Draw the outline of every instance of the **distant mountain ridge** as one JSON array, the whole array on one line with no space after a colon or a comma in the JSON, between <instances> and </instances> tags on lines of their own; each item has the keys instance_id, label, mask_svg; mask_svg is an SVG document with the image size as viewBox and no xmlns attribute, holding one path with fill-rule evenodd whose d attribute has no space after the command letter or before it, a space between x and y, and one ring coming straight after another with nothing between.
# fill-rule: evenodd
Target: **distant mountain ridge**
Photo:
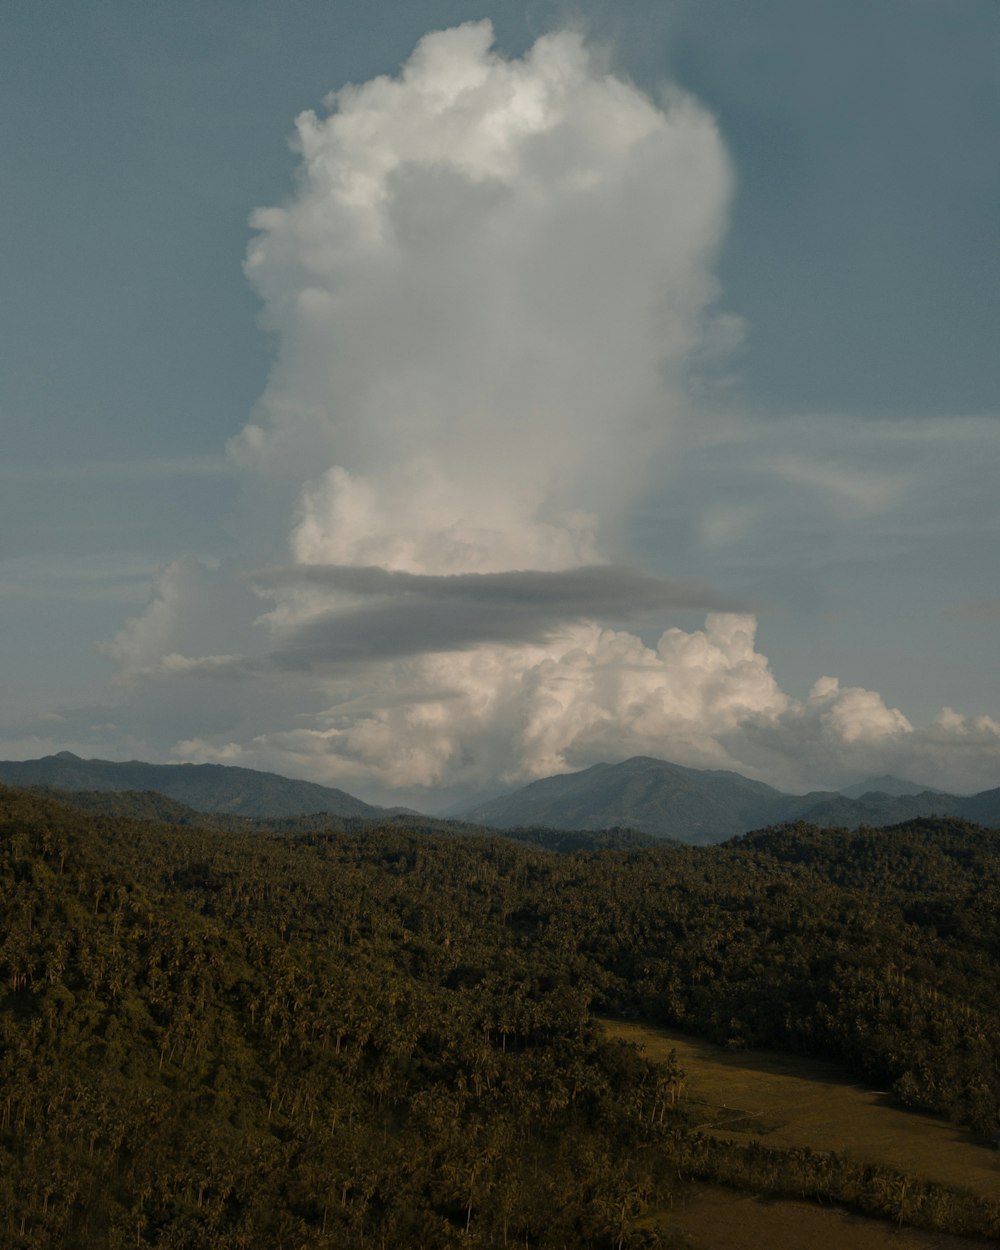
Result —
<instances>
[{"instance_id":1,"label":"distant mountain ridge","mask_svg":"<svg viewBox=\"0 0 1000 1250\"><path fill-rule=\"evenodd\" d=\"M924 789L911 782L886 777L841 791L791 795L731 771L693 769L648 757L636 757L617 764L599 763L579 772L540 779L514 792L449 813L451 818L496 830L595 831L617 830L697 844L718 843L741 833L798 820L825 827L887 826L924 816L952 816L990 827L1000 827L1000 788L965 797ZM408 809L376 807L338 789L235 766L212 764L160 764L84 759L66 751L42 759L0 762L0 782L13 786L54 788L63 791L152 792L199 812L258 820L327 815L340 818L380 821L405 814ZM871 784L891 786L894 792L858 789ZM151 796L146 796L151 817L157 808Z\"/></svg>"},{"instance_id":2,"label":"distant mountain ridge","mask_svg":"<svg viewBox=\"0 0 1000 1250\"><path fill-rule=\"evenodd\" d=\"M255 770L219 764L151 764L138 761L118 762L81 758L66 750L50 757L25 761L0 761L0 782L19 787L43 786L72 791L154 791L198 811L256 818L296 816L323 812L338 816L374 819L386 816L388 809L371 805L341 790Z\"/></svg>"},{"instance_id":3,"label":"distant mountain ridge","mask_svg":"<svg viewBox=\"0 0 1000 1250\"><path fill-rule=\"evenodd\" d=\"M646 757L635 757L620 764L599 763L580 772L539 779L520 790L462 811L463 817L493 827L541 824L556 828L594 829L621 826L692 842L714 842L747 829L760 827L786 796L772 787L731 772L689 769Z\"/></svg>"},{"instance_id":4,"label":"distant mountain ridge","mask_svg":"<svg viewBox=\"0 0 1000 1250\"><path fill-rule=\"evenodd\" d=\"M927 793L943 793L934 788L890 775L870 776L864 781L841 789L836 792L849 798L860 798L869 793L877 793L897 797Z\"/></svg>"},{"instance_id":5,"label":"distant mountain ridge","mask_svg":"<svg viewBox=\"0 0 1000 1250\"><path fill-rule=\"evenodd\" d=\"M791 795L733 772L693 769L646 757L635 757L618 764L597 764L579 772L540 779L515 792L464 809L455 815L496 829L539 824L558 829L596 829L617 826L692 843L711 843L766 826L801 820L823 826L886 826L922 816L953 816L993 827L1000 826L1000 788L965 797L929 790L914 792L916 785L887 777L898 793L868 791L855 798L848 793L816 791L805 795Z\"/></svg>"}]
</instances>

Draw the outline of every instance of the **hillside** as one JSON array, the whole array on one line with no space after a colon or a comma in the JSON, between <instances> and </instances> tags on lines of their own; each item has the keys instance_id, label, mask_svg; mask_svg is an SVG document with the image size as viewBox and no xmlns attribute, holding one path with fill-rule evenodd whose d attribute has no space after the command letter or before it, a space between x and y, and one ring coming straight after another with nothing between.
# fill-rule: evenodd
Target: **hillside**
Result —
<instances>
[{"instance_id":1,"label":"hillside","mask_svg":"<svg viewBox=\"0 0 1000 1250\"><path fill-rule=\"evenodd\" d=\"M876 792L868 792L854 799L839 793L826 794L819 798L815 795L803 796L810 801L791 807L791 814L783 819L793 818L824 826L840 826L851 829L867 826L884 827L927 816L970 818L969 801L961 797L935 791L926 791L918 794L892 795ZM985 824L1000 824L1000 805L984 808Z\"/></svg>"},{"instance_id":2,"label":"hillside","mask_svg":"<svg viewBox=\"0 0 1000 1250\"><path fill-rule=\"evenodd\" d=\"M660 839L631 830L561 830L533 827L499 831L467 822L433 817L405 811L388 812L377 819L357 816L336 816L326 812L280 817L250 817L198 811L154 791L68 791L47 787L31 787L29 793L67 805L89 815L109 817L117 821L152 823L231 833L268 833L292 837L321 833L405 832L433 837L497 837L560 854L582 851L629 850L664 842Z\"/></svg>"},{"instance_id":3,"label":"hillside","mask_svg":"<svg viewBox=\"0 0 1000 1250\"><path fill-rule=\"evenodd\" d=\"M443 838L391 828L282 837L90 815L29 792L0 790L0 1216L4 1250L212 1247L216 1250L497 1247L649 1250L663 1244L641 1215L668 1207L687 1177L848 1205L908 1225L999 1238L1000 1205L833 1153L790 1151L708 1135L677 1100L684 1076L676 1063L657 1067L604 1036L593 1015L626 1012L734 1047L772 1047L838 1059L905 1105L946 1114L981 1141L994 1131L1000 1088L1000 848L995 834L954 821L855 834L793 825L722 845L553 856L495 838Z\"/></svg>"},{"instance_id":4,"label":"hillside","mask_svg":"<svg viewBox=\"0 0 1000 1250\"><path fill-rule=\"evenodd\" d=\"M139 761L115 762L97 759L86 760L66 751L53 756L28 761L0 762L0 782L19 787L42 786L71 791L154 791L197 811L257 818L322 813L347 817L380 818L386 810L366 803L341 790L251 769L213 764L156 765Z\"/></svg>"},{"instance_id":5,"label":"hillside","mask_svg":"<svg viewBox=\"0 0 1000 1250\"><path fill-rule=\"evenodd\" d=\"M695 843L718 842L743 831L774 822L786 797L771 787L731 772L690 769L647 757L636 757L619 764L597 764L580 772L541 779L509 795L474 806L463 813L465 818L498 828L540 824L558 828L596 829L620 826Z\"/></svg>"},{"instance_id":6,"label":"hillside","mask_svg":"<svg viewBox=\"0 0 1000 1250\"><path fill-rule=\"evenodd\" d=\"M466 819L499 829L539 823L554 828L595 829L612 826L628 827L649 834L696 844L714 843L753 829L795 820L854 828L865 825L886 826L925 816L950 816L992 826L1000 825L1000 789L964 798L935 791L893 794L868 792L854 798L842 792L816 792L793 796L729 771L693 769L646 757L635 757L618 764L598 764L581 771L540 779L517 791L465 809L460 814Z\"/></svg>"},{"instance_id":7,"label":"hillside","mask_svg":"<svg viewBox=\"0 0 1000 1250\"><path fill-rule=\"evenodd\" d=\"M934 790L935 788L886 774L870 776L863 781L850 786L843 787L837 792L850 798L859 798L870 793L875 793L893 796L915 795Z\"/></svg>"},{"instance_id":8,"label":"hillside","mask_svg":"<svg viewBox=\"0 0 1000 1250\"><path fill-rule=\"evenodd\" d=\"M144 818L183 824L199 823L191 813L260 822L277 831L292 833L390 820L427 832L461 835L496 829L536 845L554 845L556 833L608 833L592 848L642 844L648 836L704 845L767 826L800 819L823 826L886 826L925 816L947 816L1000 827L1000 788L964 798L930 790L913 794L911 784L884 777L897 793L867 792L853 798L847 792L816 792L795 796L729 771L694 769L647 757L636 757L618 764L598 764L579 772L541 779L515 792L453 812L449 820L406 810L380 808L334 788L249 769L209 764L154 765L138 761L83 760L67 751L37 760L0 763L0 783L75 793L77 806L101 807L96 797L84 800L80 794L144 793ZM139 817L134 797L129 810L104 805L103 811ZM189 810L171 809L169 801Z\"/></svg>"}]
</instances>

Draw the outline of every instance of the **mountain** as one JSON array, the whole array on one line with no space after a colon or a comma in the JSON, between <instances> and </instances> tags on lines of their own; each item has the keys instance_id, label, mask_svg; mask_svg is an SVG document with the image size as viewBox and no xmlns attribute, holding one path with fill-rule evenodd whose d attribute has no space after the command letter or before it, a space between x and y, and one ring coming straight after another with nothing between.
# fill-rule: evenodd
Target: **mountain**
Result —
<instances>
[{"instance_id":1,"label":"mountain","mask_svg":"<svg viewBox=\"0 0 1000 1250\"><path fill-rule=\"evenodd\" d=\"M341 790L245 768L213 764L156 765L139 761L117 762L97 759L85 760L67 751L35 760L0 763L0 782L19 787L40 786L76 791L154 791L198 811L257 818L293 816L323 812L338 816L374 819L386 816L386 809L370 805Z\"/></svg>"},{"instance_id":2,"label":"mountain","mask_svg":"<svg viewBox=\"0 0 1000 1250\"><path fill-rule=\"evenodd\" d=\"M858 799L869 793L877 793L896 797L934 792L934 788L890 775L871 776L864 781L841 789L838 793L849 798Z\"/></svg>"},{"instance_id":3,"label":"mountain","mask_svg":"<svg viewBox=\"0 0 1000 1250\"><path fill-rule=\"evenodd\" d=\"M817 801L806 807L795 818L829 827L843 827L855 829L862 825L877 827L891 825L926 816L955 817L972 820L967 799L937 791L924 791L919 793L895 795L889 793L867 792L856 798L850 798L840 792L819 797L815 795L803 796ZM997 803L991 817L979 823L1000 824L1000 803Z\"/></svg>"},{"instance_id":4,"label":"mountain","mask_svg":"<svg viewBox=\"0 0 1000 1250\"><path fill-rule=\"evenodd\" d=\"M961 800L961 806L962 818L991 828L1000 826L1000 787L966 797Z\"/></svg>"},{"instance_id":5,"label":"mountain","mask_svg":"<svg viewBox=\"0 0 1000 1250\"><path fill-rule=\"evenodd\" d=\"M647 757L635 757L618 764L598 764L579 772L540 779L517 791L463 810L462 818L499 829L538 824L557 829L595 829L619 826L695 844L718 842L750 830L791 821L856 828L862 825L884 826L930 815L952 816L995 827L1000 825L1000 789L964 798L935 791L894 793L867 790L857 798L842 792L819 791L793 796L729 771L692 769ZM896 787L908 784L885 778Z\"/></svg>"},{"instance_id":6,"label":"mountain","mask_svg":"<svg viewBox=\"0 0 1000 1250\"><path fill-rule=\"evenodd\" d=\"M747 831L791 821L850 828L893 825L924 816L951 816L991 827L1000 827L1000 789L963 797L927 790L917 793L868 790L857 798L844 791L790 795L731 771L694 769L647 757L636 757L617 764L598 764L579 772L540 779L517 791L450 814L453 818L496 830L575 831L627 831L698 844L715 843ZM323 815L349 820L380 821L391 819L423 828L431 818L368 804L341 790L255 770L215 764L158 765L135 761L86 760L67 751L37 760L0 763L0 782L19 787L46 787L65 791L142 792L148 818L189 824L186 814L157 812L156 794L198 812L222 816L272 820ZM893 778L876 778L871 785L910 786Z\"/></svg>"},{"instance_id":7,"label":"mountain","mask_svg":"<svg viewBox=\"0 0 1000 1250\"><path fill-rule=\"evenodd\" d=\"M718 842L736 833L784 819L783 804L790 798L770 786L727 771L692 769L647 757L635 757L618 764L598 764L579 772L537 780L520 790L465 810L464 818L495 827L539 825L565 829L597 829L621 826L696 843Z\"/></svg>"}]
</instances>

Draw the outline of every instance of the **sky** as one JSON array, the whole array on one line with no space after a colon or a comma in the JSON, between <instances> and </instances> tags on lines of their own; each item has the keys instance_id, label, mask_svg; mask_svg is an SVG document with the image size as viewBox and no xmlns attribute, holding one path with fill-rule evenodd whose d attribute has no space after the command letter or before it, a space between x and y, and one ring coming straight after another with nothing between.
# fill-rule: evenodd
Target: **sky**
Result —
<instances>
[{"instance_id":1,"label":"sky","mask_svg":"<svg viewBox=\"0 0 1000 1250\"><path fill-rule=\"evenodd\" d=\"M32 758L67 748L87 757L233 763L337 785L367 799L439 810L547 775L640 754L743 773L793 791L839 787L882 772L965 793L1000 785L1000 491L1000 60L1000 9L993 0L645 0L517 3L180 0L169 6L8 0L0 59L0 431L0 758Z\"/></svg>"}]
</instances>

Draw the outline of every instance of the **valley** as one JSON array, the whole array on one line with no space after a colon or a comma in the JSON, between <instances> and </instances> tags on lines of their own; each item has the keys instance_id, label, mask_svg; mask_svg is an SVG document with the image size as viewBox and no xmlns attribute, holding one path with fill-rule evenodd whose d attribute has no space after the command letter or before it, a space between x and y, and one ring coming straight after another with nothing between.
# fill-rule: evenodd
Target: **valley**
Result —
<instances>
[{"instance_id":1,"label":"valley","mask_svg":"<svg viewBox=\"0 0 1000 1250\"><path fill-rule=\"evenodd\" d=\"M974 1192L990 1201L1000 1190L1000 1156L945 1119L902 1109L886 1092L870 1089L836 1063L768 1050L727 1049L668 1028L618 1020L603 1021L607 1036L635 1044L653 1062L664 1062L673 1054L685 1074L684 1099L692 1124L716 1137L743 1143L758 1140L774 1148L837 1152L858 1162L876 1164L916 1178Z\"/></svg>"},{"instance_id":2,"label":"valley","mask_svg":"<svg viewBox=\"0 0 1000 1250\"><path fill-rule=\"evenodd\" d=\"M607 1036L635 1045L652 1061L680 1067L685 1075L683 1098L692 1124L718 1138L743 1143L759 1140L779 1149L837 1152L858 1161L880 1165L901 1174L976 1193L990 1201L1000 1190L1000 1158L965 1132L939 1118L900 1109L885 1094L860 1085L848 1072L832 1063L772 1051L727 1049L668 1028L607 1018L601 1022ZM640 1223L718 1250L799 1250L806 1245L823 1250L974 1250L981 1241L896 1227L840 1207L771 1196L763 1198L701 1182L692 1182L667 1210L647 1213Z\"/></svg>"},{"instance_id":3,"label":"valley","mask_svg":"<svg viewBox=\"0 0 1000 1250\"><path fill-rule=\"evenodd\" d=\"M669 1237L678 1238L691 1250L802 1250L805 1246L813 1250L985 1250L981 1239L957 1237L946 1234L921 1232L855 1214L838 1207L810 1204L802 1201L763 1199L722 1187L693 1183L672 1210L647 1217L647 1225L661 1229Z\"/></svg>"}]
</instances>

